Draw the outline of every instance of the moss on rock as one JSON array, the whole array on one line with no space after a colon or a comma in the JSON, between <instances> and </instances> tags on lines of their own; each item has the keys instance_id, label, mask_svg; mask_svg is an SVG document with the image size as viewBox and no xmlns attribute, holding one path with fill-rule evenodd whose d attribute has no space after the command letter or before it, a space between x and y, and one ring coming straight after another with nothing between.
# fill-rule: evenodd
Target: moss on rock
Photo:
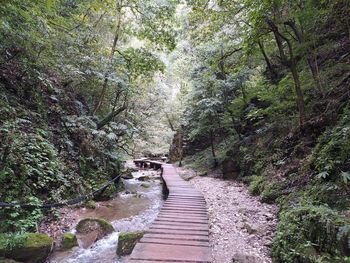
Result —
<instances>
[{"instance_id":1,"label":"moss on rock","mask_svg":"<svg viewBox=\"0 0 350 263\"><path fill-rule=\"evenodd\" d=\"M133 177L132 173L138 171L137 169L132 168L128 168L124 170L121 173L121 178L126 179L133 179Z\"/></svg>"},{"instance_id":2,"label":"moss on rock","mask_svg":"<svg viewBox=\"0 0 350 263\"><path fill-rule=\"evenodd\" d=\"M144 233L145 232L125 232L119 234L117 250L117 254L120 256L128 255L131 254L132 251L135 246L139 240L143 237Z\"/></svg>"},{"instance_id":3,"label":"moss on rock","mask_svg":"<svg viewBox=\"0 0 350 263\"><path fill-rule=\"evenodd\" d=\"M137 179L140 181L150 181L151 180L150 176L141 176Z\"/></svg>"},{"instance_id":4,"label":"moss on rock","mask_svg":"<svg viewBox=\"0 0 350 263\"><path fill-rule=\"evenodd\" d=\"M67 250L72 248L73 247L78 246L77 236L72 233L65 233L63 236L61 247L62 250Z\"/></svg>"},{"instance_id":5,"label":"moss on rock","mask_svg":"<svg viewBox=\"0 0 350 263\"><path fill-rule=\"evenodd\" d=\"M27 233L18 235L14 234L0 234L0 257L11 259L18 261L22 261L26 262L37 263L45 262L45 260L48 256L52 248L53 243L53 239L46 234L36 233Z\"/></svg>"},{"instance_id":6,"label":"moss on rock","mask_svg":"<svg viewBox=\"0 0 350 263\"><path fill-rule=\"evenodd\" d=\"M85 203L85 207L91 209L95 209L96 207L96 202L92 200L90 200Z\"/></svg>"},{"instance_id":7,"label":"moss on rock","mask_svg":"<svg viewBox=\"0 0 350 263\"><path fill-rule=\"evenodd\" d=\"M150 184L143 183L142 182L141 187L145 188L149 188L150 186Z\"/></svg>"},{"instance_id":8,"label":"moss on rock","mask_svg":"<svg viewBox=\"0 0 350 263\"><path fill-rule=\"evenodd\" d=\"M89 233L93 231L98 231L99 233L98 238L100 238L109 234L113 232L114 230L113 226L108 222L102 219L96 218L87 218L80 220L76 228L78 234L85 234Z\"/></svg>"}]
</instances>

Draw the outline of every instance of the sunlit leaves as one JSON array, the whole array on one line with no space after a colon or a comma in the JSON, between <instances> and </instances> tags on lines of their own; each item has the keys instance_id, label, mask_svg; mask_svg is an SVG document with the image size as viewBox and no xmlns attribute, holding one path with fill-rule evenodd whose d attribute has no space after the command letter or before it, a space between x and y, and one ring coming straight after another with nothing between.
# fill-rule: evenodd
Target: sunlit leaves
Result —
<instances>
[{"instance_id":1,"label":"sunlit leaves","mask_svg":"<svg viewBox=\"0 0 350 263\"><path fill-rule=\"evenodd\" d=\"M127 64L130 76L135 79L140 76L151 78L153 77L154 72L160 71L164 71L164 64L153 54L146 49L142 48L138 49L129 48L122 52Z\"/></svg>"}]
</instances>

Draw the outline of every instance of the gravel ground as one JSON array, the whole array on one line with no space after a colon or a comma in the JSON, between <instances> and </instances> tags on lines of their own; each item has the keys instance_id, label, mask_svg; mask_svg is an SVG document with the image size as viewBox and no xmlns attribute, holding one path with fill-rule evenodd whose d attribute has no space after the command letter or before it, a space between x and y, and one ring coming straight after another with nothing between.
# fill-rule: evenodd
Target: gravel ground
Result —
<instances>
[{"instance_id":1,"label":"gravel ground","mask_svg":"<svg viewBox=\"0 0 350 263\"><path fill-rule=\"evenodd\" d=\"M193 179L189 180L195 187L203 193L207 202L210 225L210 245L212 248L212 255L213 263L230 263L234 262L245 263L271 263L272 261L269 255L271 242L274 235L277 222L277 206L261 203L258 197L250 195L245 185L241 183L233 181L225 181L214 177L210 175L204 177L196 176L192 170L179 169L180 174L185 174Z\"/></svg>"}]
</instances>

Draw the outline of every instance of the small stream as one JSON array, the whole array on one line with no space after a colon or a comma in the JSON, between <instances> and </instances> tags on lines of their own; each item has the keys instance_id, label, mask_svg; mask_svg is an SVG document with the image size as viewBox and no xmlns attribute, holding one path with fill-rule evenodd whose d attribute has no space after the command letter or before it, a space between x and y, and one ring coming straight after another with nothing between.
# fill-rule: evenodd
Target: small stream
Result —
<instances>
[{"instance_id":1,"label":"small stream","mask_svg":"<svg viewBox=\"0 0 350 263\"><path fill-rule=\"evenodd\" d=\"M151 170L141 170L143 171L133 172L134 179L124 180L125 187L125 191L121 193L114 199L107 202L104 202L95 209L84 209L77 215L80 219L88 217L101 218L110 221L116 231L91 245L85 242L84 237L78 237L79 246L67 251L55 251L46 263L91 263L95 262L114 263L121 263L126 261L127 257L117 257L116 250L119 232L140 231L146 229L153 221L156 217L163 203L160 178L159 173ZM144 182L137 179L142 176L149 176L153 179ZM142 184L148 184L148 188L143 187ZM72 229L71 232L74 233L76 229Z\"/></svg>"}]
</instances>

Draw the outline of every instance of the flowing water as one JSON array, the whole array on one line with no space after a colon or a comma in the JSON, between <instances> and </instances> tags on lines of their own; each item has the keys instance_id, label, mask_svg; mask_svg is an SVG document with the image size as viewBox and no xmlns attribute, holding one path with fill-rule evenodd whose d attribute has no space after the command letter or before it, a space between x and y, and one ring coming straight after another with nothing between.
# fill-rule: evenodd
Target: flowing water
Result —
<instances>
[{"instance_id":1,"label":"flowing water","mask_svg":"<svg viewBox=\"0 0 350 263\"><path fill-rule=\"evenodd\" d=\"M108 221L113 225L115 232L92 244L89 243L88 237L78 236L79 246L71 250L62 252L55 251L47 263L88 263L92 262L117 263L121 263L126 261L127 257L117 257L116 250L118 240L118 236L120 232L138 231L146 229L156 217L163 203L162 197L160 176L154 171L146 171L133 172L134 179L124 180L125 188L125 192L121 193L118 197L99 206L95 209L86 209L79 212L78 217L83 218L89 217L102 218ZM139 176L149 176L154 179L146 182L138 180ZM143 183L149 185L148 189L142 186ZM75 228L70 231L75 233Z\"/></svg>"}]
</instances>

